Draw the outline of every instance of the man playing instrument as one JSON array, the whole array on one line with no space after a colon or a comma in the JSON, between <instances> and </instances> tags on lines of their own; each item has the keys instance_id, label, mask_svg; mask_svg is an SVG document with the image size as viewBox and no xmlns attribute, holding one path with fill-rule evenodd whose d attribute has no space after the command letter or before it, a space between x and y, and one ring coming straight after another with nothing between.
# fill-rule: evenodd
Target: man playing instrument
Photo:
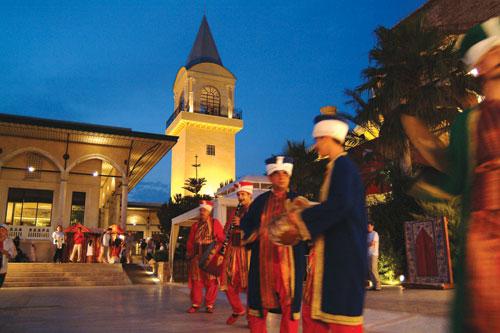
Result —
<instances>
[{"instance_id":1,"label":"man playing instrument","mask_svg":"<svg viewBox=\"0 0 500 333\"><path fill-rule=\"evenodd\" d=\"M293 246L282 246L274 244L269 237L268 226L285 212L285 205L288 200L293 200L297 195L288 191L293 167L293 160L285 156L276 156L266 160L266 172L272 184L272 190L260 195L254 200L241 222L241 227L244 233L244 239L251 250L251 255L248 284L248 319L251 332L266 333L266 318L268 312L282 312L280 332L285 333L291 333L298 332L303 281L305 274L305 259L306 245L303 241Z\"/></svg>"},{"instance_id":2,"label":"man playing instrument","mask_svg":"<svg viewBox=\"0 0 500 333\"><path fill-rule=\"evenodd\" d=\"M357 167L346 155L343 146L348 130L348 124L342 119L336 116L334 107L328 106L321 109L323 114L316 117L313 133L316 142L315 149L320 156L328 157L329 161L324 180L320 190L320 204L304 210L300 213L289 213L289 219L295 223L299 234L298 239L311 240L315 243L309 258L309 270L304 293L303 316L303 333L363 333L363 308L367 267L367 220L365 204L364 189Z\"/></svg>"},{"instance_id":3,"label":"man playing instrument","mask_svg":"<svg viewBox=\"0 0 500 333\"><path fill-rule=\"evenodd\" d=\"M202 303L203 295L202 290L205 286L205 300L206 312L213 313L218 289L216 276L210 274L200 270L199 265L200 258L204 252L213 241L224 242L224 235L222 227L219 221L211 217L211 213L213 209L212 201L202 200L199 207L200 216L198 221L192 225L188 238L187 245L187 256L190 260L188 270L188 283L191 290L190 295L192 306L186 311L189 313L194 313L198 311Z\"/></svg>"},{"instance_id":4,"label":"man playing instrument","mask_svg":"<svg viewBox=\"0 0 500 333\"><path fill-rule=\"evenodd\" d=\"M246 308L242 305L239 294L247 289L248 277L247 249L242 245L241 238L241 230L239 229L240 221L248 210L252 200L253 186L252 182L242 182L235 183L236 194L238 201L238 206L236 211L232 218L225 224L224 233L229 235L230 241L226 249L220 281L220 289L225 292L233 312L226 322L229 325L234 324L240 316L246 315Z\"/></svg>"}]
</instances>

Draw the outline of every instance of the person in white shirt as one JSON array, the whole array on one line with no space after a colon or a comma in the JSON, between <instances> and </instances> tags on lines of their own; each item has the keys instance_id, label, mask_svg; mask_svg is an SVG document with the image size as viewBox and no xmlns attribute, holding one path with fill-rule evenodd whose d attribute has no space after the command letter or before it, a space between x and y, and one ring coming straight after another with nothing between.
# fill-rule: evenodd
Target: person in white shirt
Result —
<instances>
[{"instance_id":1,"label":"person in white shirt","mask_svg":"<svg viewBox=\"0 0 500 333\"><path fill-rule=\"evenodd\" d=\"M0 225L0 250L1 254L0 259L1 257L0 264L0 288L1 288L5 280L7 272L8 263L9 259L13 258L17 255L16 248L13 241L8 237L8 228L4 225Z\"/></svg>"},{"instance_id":2,"label":"person in white shirt","mask_svg":"<svg viewBox=\"0 0 500 333\"><path fill-rule=\"evenodd\" d=\"M102 237L102 241L99 255L98 262L102 263L103 262L110 262L110 256L109 249L111 238L111 233L112 229L108 228L105 232Z\"/></svg>"},{"instance_id":3,"label":"person in white shirt","mask_svg":"<svg viewBox=\"0 0 500 333\"><path fill-rule=\"evenodd\" d=\"M56 263L58 260L61 264L63 261L63 256L65 245L65 235L63 231L62 230L62 226L58 225L56 229L56 231L54 231L52 235L53 243L55 246L55 253L53 258L53 262Z\"/></svg>"},{"instance_id":4,"label":"person in white shirt","mask_svg":"<svg viewBox=\"0 0 500 333\"><path fill-rule=\"evenodd\" d=\"M367 244L368 246L368 268L369 278L373 285L373 289L379 291L381 290L381 284L379 275L378 270L379 243L379 237L378 233L374 229L374 224L370 221L368 224Z\"/></svg>"},{"instance_id":5,"label":"person in white shirt","mask_svg":"<svg viewBox=\"0 0 500 333\"><path fill-rule=\"evenodd\" d=\"M94 247L93 240L89 240L87 244L87 248L86 255L87 259L86 262L89 263L93 263L94 259L94 250L93 245Z\"/></svg>"}]
</instances>

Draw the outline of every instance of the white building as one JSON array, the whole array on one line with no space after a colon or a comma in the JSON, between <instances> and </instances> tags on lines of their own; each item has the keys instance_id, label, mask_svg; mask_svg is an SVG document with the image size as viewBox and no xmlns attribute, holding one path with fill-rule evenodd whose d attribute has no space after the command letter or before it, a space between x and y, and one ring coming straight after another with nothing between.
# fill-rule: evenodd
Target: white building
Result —
<instances>
[{"instance_id":1,"label":"white building","mask_svg":"<svg viewBox=\"0 0 500 333\"><path fill-rule=\"evenodd\" d=\"M36 243L38 260L44 261L51 257L51 252L49 240L52 232L59 223L64 227L78 222L90 228L101 228L116 224L126 229L128 194L151 169L176 143L177 137L134 131L124 128L20 116L0 113L0 223L8 224L11 237L19 236L21 240Z\"/></svg>"}]
</instances>

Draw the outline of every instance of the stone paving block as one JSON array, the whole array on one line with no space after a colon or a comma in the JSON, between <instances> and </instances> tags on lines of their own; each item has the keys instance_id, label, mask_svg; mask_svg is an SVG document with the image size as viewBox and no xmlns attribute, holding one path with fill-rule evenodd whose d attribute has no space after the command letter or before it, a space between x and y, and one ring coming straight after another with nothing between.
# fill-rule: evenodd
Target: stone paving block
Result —
<instances>
[{"instance_id":1,"label":"stone paving block","mask_svg":"<svg viewBox=\"0 0 500 333\"><path fill-rule=\"evenodd\" d=\"M37 332L83 332L87 333L124 332L220 333L230 333L249 332L245 319L241 318L234 326L225 325L226 318L232 313L224 293L219 293L214 314L201 313L189 314L185 312L189 305L189 289L183 284L170 284L168 285L144 285L97 287L9 288L0 290L0 333ZM434 291L422 293L417 291L401 292L397 290L384 290L383 292L368 294L368 306L365 311L365 333L398 333L402 332L421 333L445 332L447 322L446 317L441 314L447 307L449 299L448 294ZM270 314L268 318L269 333L279 332L280 315ZM429 310L432 315L418 313L423 307L433 303L434 312ZM384 309L391 302L404 305L396 308ZM410 310L406 312L399 309Z\"/></svg>"}]
</instances>

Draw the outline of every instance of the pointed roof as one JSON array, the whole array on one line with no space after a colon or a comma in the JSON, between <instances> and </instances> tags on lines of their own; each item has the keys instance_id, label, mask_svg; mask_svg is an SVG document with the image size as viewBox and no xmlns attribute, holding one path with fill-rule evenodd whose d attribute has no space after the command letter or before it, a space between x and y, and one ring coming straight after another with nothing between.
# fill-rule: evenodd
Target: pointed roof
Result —
<instances>
[{"instance_id":1,"label":"pointed roof","mask_svg":"<svg viewBox=\"0 0 500 333\"><path fill-rule=\"evenodd\" d=\"M188 69L193 66L200 63L213 63L222 66L222 62L220 57L213 37L205 15L204 15L196 37L196 39L189 55L185 67Z\"/></svg>"}]
</instances>

